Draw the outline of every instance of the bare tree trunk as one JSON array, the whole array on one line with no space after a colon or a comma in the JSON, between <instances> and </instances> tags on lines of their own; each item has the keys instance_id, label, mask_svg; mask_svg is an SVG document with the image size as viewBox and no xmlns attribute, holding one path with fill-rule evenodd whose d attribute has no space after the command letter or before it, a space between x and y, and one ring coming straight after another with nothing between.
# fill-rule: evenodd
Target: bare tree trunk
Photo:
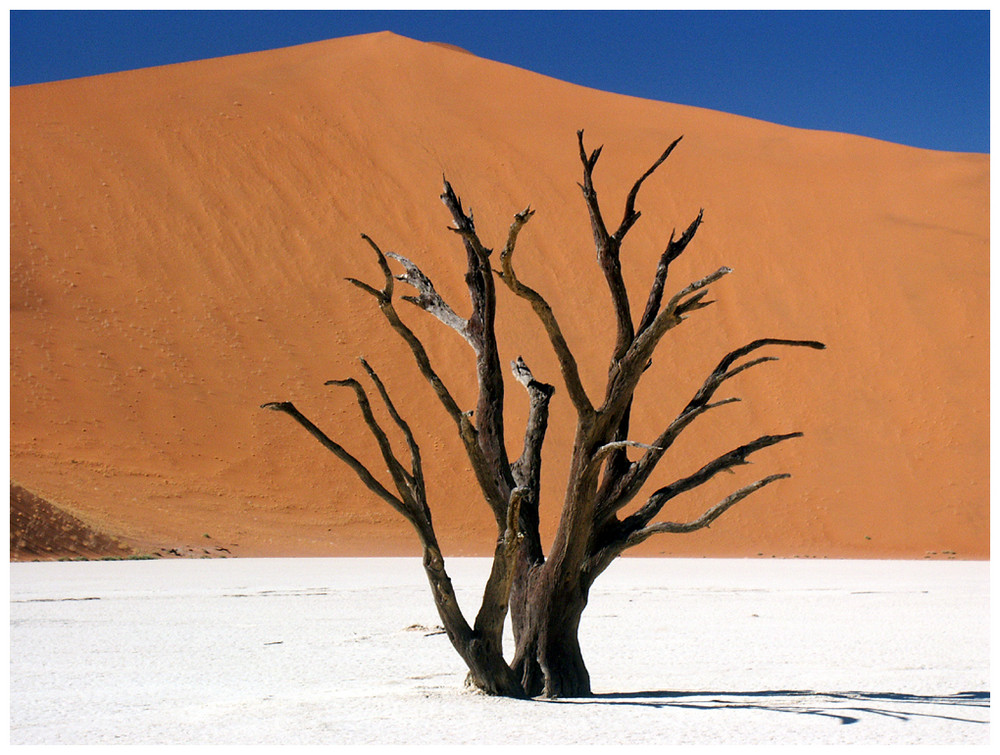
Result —
<instances>
[{"instance_id":1,"label":"bare tree trunk","mask_svg":"<svg viewBox=\"0 0 1000 755\"><path fill-rule=\"evenodd\" d=\"M438 612L450 641L469 669L469 681L477 688L489 694L523 699L526 695L517 676L503 658L502 650L489 634L483 635L470 628L464 618L457 603L450 579L445 572L443 559L437 547L425 545L423 563L432 591Z\"/></svg>"},{"instance_id":2,"label":"bare tree trunk","mask_svg":"<svg viewBox=\"0 0 1000 755\"><path fill-rule=\"evenodd\" d=\"M535 697L543 693L544 686L544 676L538 660L537 641L538 631L533 609L534 604L532 586L542 563L529 564L526 558L518 558L510 599L510 612L515 643L515 651L511 666L521 683L523 689L528 696Z\"/></svg>"},{"instance_id":3,"label":"bare tree trunk","mask_svg":"<svg viewBox=\"0 0 1000 755\"><path fill-rule=\"evenodd\" d=\"M535 568L528 580L519 636L512 665L526 693L531 696L560 697L585 697L591 695L590 680L578 638L579 624L586 605L588 588L579 575L560 573L546 566Z\"/></svg>"}]
</instances>

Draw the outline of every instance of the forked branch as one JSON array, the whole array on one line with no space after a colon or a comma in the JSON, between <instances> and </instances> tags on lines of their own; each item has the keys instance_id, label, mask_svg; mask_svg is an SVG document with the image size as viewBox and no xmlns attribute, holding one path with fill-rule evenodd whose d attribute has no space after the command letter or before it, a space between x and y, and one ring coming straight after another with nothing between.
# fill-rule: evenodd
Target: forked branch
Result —
<instances>
[{"instance_id":1,"label":"forked branch","mask_svg":"<svg viewBox=\"0 0 1000 755\"><path fill-rule=\"evenodd\" d=\"M654 278L642 317L636 331L640 334L649 328L659 312L670 264L680 256L693 238L703 220L704 211L702 208L696 218L682 234L679 238L675 239L672 233L667 247L659 259Z\"/></svg>"},{"instance_id":2,"label":"forked branch","mask_svg":"<svg viewBox=\"0 0 1000 755\"><path fill-rule=\"evenodd\" d=\"M469 255L475 259L474 263L470 260L470 268L488 265L488 259L493 251L483 245L476 232L474 220L471 209L467 214L462 206L461 200L455 193L450 183L443 178L443 191L440 197L452 215L456 227L448 228L462 237Z\"/></svg>"},{"instance_id":3,"label":"forked branch","mask_svg":"<svg viewBox=\"0 0 1000 755\"><path fill-rule=\"evenodd\" d=\"M635 390L643 373L649 364L654 350L667 331L680 324L685 318L687 313L704 307L711 303L703 300L709 286L733 270L727 267L722 267L701 279L693 282L673 296L666 306L659 312L650 326L636 336L625 354L619 361L613 364L609 376L605 398L600 413L610 421L616 422L630 404Z\"/></svg>"},{"instance_id":4,"label":"forked branch","mask_svg":"<svg viewBox=\"0 0 1000 755\"><path fill-rule=\"evenodd\" d=\"M593 172L601 152L601 147L588 154L584 145L582 129L577 133L580 158L583 168L583 181L580 185L589 213L597 257L611 294L618 330L614 352L612 356L612 367L623 356L631 344L636 332L632 319L628 294L622 273L620 257L622 244L626 235L642 214L634 208L641 186L669 156L683 137L676 139L661 155L634 183L626 198L622 221L614 232L610 233L605 223L593 180Z\"/></svg>"},{"instance_id":5,"label":"forked branch","mask_svg":"<svg viewBox=\"0 0 1000 755\"><path fill-rule=\"evenodd\" d=\"M325 384L352 388L355 394L358 405L366 424L377 443L388 471L403 501L416 512L426 516L429 512L424 497L423 477L420 462L419 452L411 435L407 437L411 451L411 471L407 470L395 455L387 435L374 416L366 392L359 382L351 377L343 380L327 380ZM387 400L388 394L370 366L362 360L364 365L370 376L374 376L380 388L380 395ZM416 456L412 455L416 448Z\"/></svg>"},{"instance_id":6,"label":"forked branch","mask_svg":"<svg viewBox=\"0 0 1000 755\"><path fill-rule=\"evenodd\" d=\"M582 129L578 133L579 151L584 173L581 187L590 218L597 259L604 275L611 295L617 326L617 337L612 362L616 362L624 353L634 336L634 332L627 289L622 274L620 259L621 238L608 232L593 183L593 171L601 151L600 146L588 156L585 149Z\"/></svg>"},{"instance_id":7,"label":"forked branch","mask_svg":"<svg viewBox=\"0 0 1000 755\"><path fill-rule=\"evenodd\" d=\"M698 518L685 523L663 522L649 525L632 533L625 541L623 550L638 544L644 541L654 534L665 533L687 533L707 527L730 508L754 492L778 480L791 477L786 473L772 475L757 481L738 490L711 508Z\"/></svg>"},{"instance_id":8,"label":"forked branch","mask_svg":"<svg viewBox=\"0 0 1000 755\"><path fill-rule=\"evenodd\" d=\"M734 467L749 464L748 457L755 452L793 438L802 437L801 431L787 434L762 436L756 440L732 450L716 458L694 473L654 492L644 506L621 522L625 532L634 533L646 526L662 509L665 504L680 494L698 487L711 479L721 472L730 470Z\"/></svg>"},{"instance_id":9,"label":"forked branch","mask_svg":"<svg viewBox=\"0 0 1000 755\"><path fill-rule=\"evenodd\" d=\"M639 218L642 213L635 210L635 204L639 190L644 181L655 172L658 167L665 161L683 138L683 135L671 143L661 155L645 173L637 179L627 197L622 221L614 235L614 237L620 244L626 234Z\"/></svg>"},{"instance_id":10,"label":"forked branch","mask_svg":"<svg viewBox=\"0 0 1000 755\"><path fill-rule=\"evenodd\" d=\"M669 521L651 524L643 524L627 519L616 526L598 542L583 569L586 581L590 583L598 576L625 550L641 543L656 534L667 533L683 534L692 532L709 526L734 505L758 490L778 480L790 477L786 472L769 476L741 488L712 507L696 519L681 523Z\"/></svg>"},{"instance_id":11,"label":"forked branch","mask_svg":"<svg viewBox=\"0 0 1000 755\"><path fill-rule=\"evenodd\" d=\"M261 405L261 408L282 412L289 415L312 435L324 446L348 466L359 478L366 487L385 501L414 525L421 535L425 529L409 502L394 495L374 477L364 464L325 434L296 408L292 402L270 402Z\"/></svg>"},{"instance_id":12,"label":"forked branch","mask_svg":"<svg viewBox=\"0 0 1000 755\"><path fill-rule=\"evenodd\" d=\"M628 358L633 361L644 363L666 331L679 324L683 320L686 313L708 305L701 301L706 293L705 289L726 275L732 273L731 267L723 266L706 276L691 283L673 296L657 315L650 326L636 338Z\"/></svg>"},{"instance_id":13,"label":"forked branch","mask_svg":"<svg viewBox=\"0 0 1000 755\"><path fill-rule=\"evenodd\" d=\"M358 359L376 387L390 416L401 430L409 448L411 460L411 472L412 478L418 489L421 498L426 504L426 493L420 450L418 445L408 424L399 414L386 389L381 379L364 358Z\"/></svg>"},{"instance_id":14,"label":"forked branch","mask_svg":"<svg viewBox=\"0 0 1000 755\"><path fill-rule=\"evenodd\" d=\"M682 411L650 445L646 454L632 464L612 489L608 490L598 504L599 519L628 505L646 482L658 463L679 436L696 418L715 408L740 401L732 397L713 402L714 395L723 383L750 368L760 364L778 360L777 356L767 356L756 358L738 366L733 366L738 360L765 346L776 345L824 349L825 345L816 341L767 338L757 340L730 352L722 359Z\"/></svg>"},{"instance_id":15,"label":"forked branch","mask_svg":"<svg viewBox=\"0 0 1000 755\"><path fill-rule=\"evenodd\" d=\"M824 350L826 345L818 341L765 338L756 340L727 354L720 362L691 402L689 406L700 404L710 400L715 391L722 383L743 371L757 364L769 361L777 361L777 357L762 357L735 368L730 369L738 360L763 347L775 345L811 348L817 350Z\"/></svg>"},{"instance_id":16,"label":"forked branch","mask_svg":"<svg viewBox=\"0 0 1000 755\"><path fill-rule=\"evenodd\" d=\"M346 280L375 298L383 314L391 326L404 340L410 348L423 375L432 386L446 410L458 426L463 437L470 431L468 418L458 406L451 394L433 368L425 349L413 331L406 326L399 317L392 302L392 296L394 288L394 278L388 265L385 255L375 242L366 235L361 235L375 252L379 266L383 273L385 282L383 288L379 290L368 284L353 278L347 278Z\"/></svg>"}]
</instances>

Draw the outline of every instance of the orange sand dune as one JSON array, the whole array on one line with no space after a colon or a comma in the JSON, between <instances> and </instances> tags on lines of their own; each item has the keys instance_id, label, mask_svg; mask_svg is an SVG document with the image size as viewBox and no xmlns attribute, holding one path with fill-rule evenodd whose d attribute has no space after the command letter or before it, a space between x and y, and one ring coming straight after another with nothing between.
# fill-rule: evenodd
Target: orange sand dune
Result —
<instances>
[{"instance_id":1,"label":"orange sand dune","mask_svg":"<svg viewBox=\"0 0 1000 755\"><path fill-rule=\"evenodd\" d=\"M606 145L595 179L609 219L617 220L630 183L681 133L685 140L638 196L642 213L622 257L637 309L644 302L655 264L674 227L684 228L704 206L706 222L667 282L673 291L725 264L736 270L712 289L716 303L670 334L644 380L632 438L648 442L672 419L724 353L760 336L826 341L828 351L776 350L782 361L752 369L728 385L744 402L711 412L684 435L651 483L657 487L758 435L801 430L806 436L757 454L754 465L685 497L668 518L692 517L742 484L780 470L794 475L747 499L706 532L650 540L640 554L988 558L988 388L989 156L926 151L842 134L798 130L715 112L589 90L460 52L383 33L268 52L11 89L11 477L88 527L144 551L209 543L240 555L416 554L417 544L407 525L287 417L258 409L265 400L291 400L355 454L381 469L350 392L323 386L324 380L362 374L354 358L363 353L380 373L420 436L443 547L453 555L492 553L493 526L445 414L368 296L343 281L351 275L378 283L379 272L360 232L418 262L457 311L464 311L463 254L438 197L443 172L472 209L486 242L501 246L513 214L529 204L538 211L519 238L519 275L548 297L580 362L588 391L600 392L612 341L610 301L594 259L579 181L576 129L585 128L588 146ZM574 419L549 346L527 305L502 291L501 356L523 355L538 377L558 385L545 453L545 530L551 533L562 495ZM472 408L471 353L462 341L419 310L403 309L461 403ZM509 445L517 454L526 410L523 391L513 382L507 398Z\"/></svg>"}]
</instances>

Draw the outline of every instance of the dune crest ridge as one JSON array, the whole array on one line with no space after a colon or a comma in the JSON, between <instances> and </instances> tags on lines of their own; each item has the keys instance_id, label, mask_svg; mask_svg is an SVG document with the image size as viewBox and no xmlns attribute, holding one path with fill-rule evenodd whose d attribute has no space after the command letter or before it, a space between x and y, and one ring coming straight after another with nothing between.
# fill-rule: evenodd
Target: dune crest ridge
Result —
<instances>
[{"instance_id":1,"label":"dune crest ridge","mask_svg":"<svg viewBox=\"0 0 1000 755\"><path fill-rule=\"evenodd\" d=\"M420 552L409 526L291 421L258 408L264 401L291 400L374 470L382 466L349 393L322 385L328 379L362 375L355 358L363 354L381 374L422 446L436 524L446 555L488 555L496 534L448 418L370 299L344 281L347 275L378 283L380 274L361 233L417 262L456 311L465 313L464 255L438 197L443 173L474 212L482 238L501 248L513 214L530 204L537 212L519 238L518 275L551 302L593 396L602 386L613 339L610 299L595 261L580 179L575 131L585 129L588 146L606 146L594 178L606 215L617 220L630 185L677 135L685 139L638 196L641 215L621 254L634 305L641 312L658 257L674 228L683 229L704 206L705 225L667 280L670 293L726 264L735 270L711 292L717 302L668 335L645 378L632 430L635 440L651 440L677 414L725 352L763 336L825 341L824 353L774 353L782 362L750 370L727 387L743 401L711 413L688 429L654 476L650 491L761 435L799 430L806 436L754 456L754 465L678 500L666 518L692 517L750 480L784 470L794 475L741 503L705 532L652 539L634 552L650 555L989 558L989 156L926 151L844 134L799 130L722 113L590 90L448 48L386 33L11 90L11 477L40 498L65 503L138 551L209 544L243 556L400 555ZM537 378L556 385L543 477L545 532L551 532L561 503L574 419L546 336L525 304L501 291L501 358L525 357ZM420 311L399 304L458 400L473 407L472 358L464 342ZM508 446L518 454L527 403L515 385L507 394Z\"/></svg>"}]
</instances>

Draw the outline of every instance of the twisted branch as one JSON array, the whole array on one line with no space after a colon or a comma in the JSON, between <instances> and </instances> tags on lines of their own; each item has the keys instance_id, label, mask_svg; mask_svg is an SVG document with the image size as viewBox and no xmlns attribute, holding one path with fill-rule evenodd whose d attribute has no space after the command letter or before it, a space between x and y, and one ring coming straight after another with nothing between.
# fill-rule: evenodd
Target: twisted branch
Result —
<instances>
[{"instance_id":1,"label":"twisted branch","mask_svg":"<svg viewBox=\"0 0 1000 755\"><path fill-rule=\"evenodd\" d=\"M643 542L655 534L666 533L685 534L707 527L733 506L754 492L778 480L790 477L788 473L779 473L764 478L739 489L708 510L697 519L681 523L667 521L653 524L641 524L628 518L614 527L613 535L606 535L595 546L583 569L587 583L591 583L625 550Z\"/></svg>"},{"instance_id":2,"label":"twisted branch","mask_svg":"<svg viewBox=\"0 0 1000 755\"><path fill-rule=\"evenodd\" d=\"M642 180L637 182L626 206L626 219L614 236L608 233L593 184L593 171L602 148L597 149L587 156L583 140L583 130L577 132L580 156L584 173L583 182L580 186L588 209L598 262L605 276L612 299L618 331L612 363L616 362L628 347L634 335L628 293L622 275L620 260L621 241L627 231L626 222L634 211L634 199Z\"/></svg>"},{"instance_id":3,"label":"twisted branch","mask_svg":"<svg viewBox=\"0 0 1000 755\"><path fill-rule=\"evenodd\" d=\"M391 477L402 498L413 511L424 518L428 527L430 526L430 512L427 504L419 448L407 425L398 414L380 378L365 360L361 359L362 364L376 386L390 415L404 433L411 456L411 471L407 471L395 456L387 435L374 416L365 390L358 381L352 378L325 381L324 385L334 385L352 388L365 422L376 441Z\"/></svg>"},{"instance_id":4,"label":"twisted branch","mask_svg":"<svg viewBox=\"0 0 1000 755\"><path fill-rule=\"evenodd\" d=\"M611 367L604 403L600 409L600 414L617 425L631 400L642 374L648 366L653 352L667 331L680 324L685 318L687 313L708 306L711 302L703 301L707 287L732 271L730 267L721 268L699 280L693 282L673 296L666 306L660 311L650 326L637 335L622 359Z\"/></svg>"},{"instance_id":5,"label":"twisted branch","mask_svg":"<svg viewBox=\"0 0 1000 755\"><path fill-rule=\"evenodd\" d=\"M626 202L623 219L614 236L620 243L628 231L641 216L641 212L635 211L635 202L641 185L669 156L683 138L682 136L671 143L662 154L644 174L638 178L629 193Z\"/></svg>"},{"instance_id":6,"label":"twisted branch","mask_svg":"<svg viewBox=\"0 0 1000 755\"><path fill-rule=\"evenodd\" d=\"M472 429L467 417L458 406L451 394L433 368L422 344L415 334L402 322L392 303L392 297L394 286L394 278L389 268L384 254L375 242L366 235L362 234L362 238L370 245L375 252L379 265L383 272L385 280L383 289L379 290L359 280L352 278L346 280L375 298L381 310L391 326L399 333L410 348L422 373L434 389L445 409L459 427L461 435L468 434Z\"/></svg>"}]
</instances>

